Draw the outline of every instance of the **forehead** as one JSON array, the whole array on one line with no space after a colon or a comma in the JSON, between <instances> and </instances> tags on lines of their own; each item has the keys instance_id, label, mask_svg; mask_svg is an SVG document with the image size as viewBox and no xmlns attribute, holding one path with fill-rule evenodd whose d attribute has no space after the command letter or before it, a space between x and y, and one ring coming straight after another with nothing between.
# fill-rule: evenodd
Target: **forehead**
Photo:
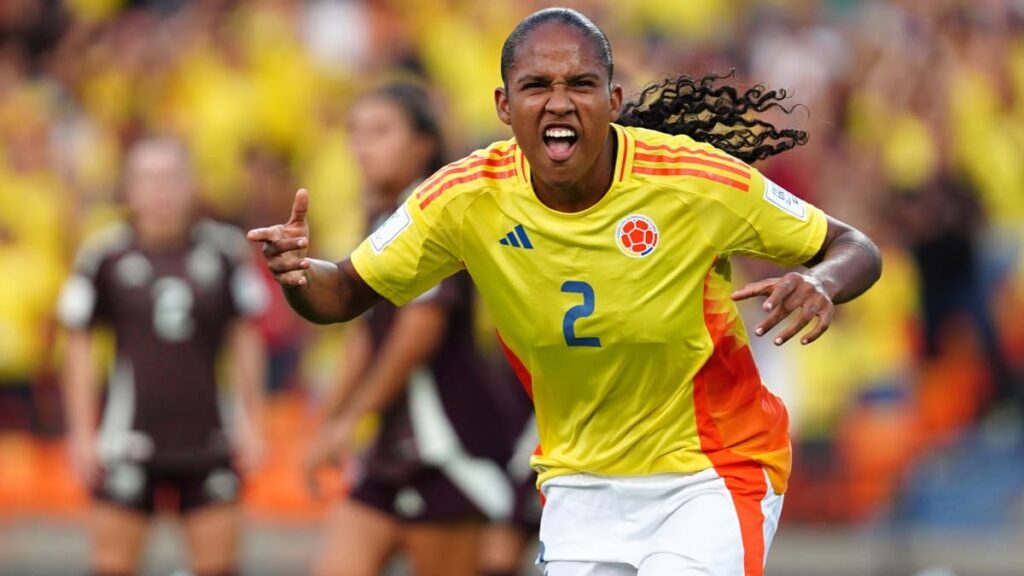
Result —
<instances>
[{"instance_id":1,"label":"forehead","mask_svg":"<svg viewBox=\"0 0 1024 576\"><path fill-rule=\"evenodd\" d=\"M372 122L377 124L386 123L390 125L401 125L410 123L409 115L405 108L393 99L384 95L374 94L361 98L352 109L348 117L350 127L361 122Z\"/></svg>"},{"instance_id":2,"label":"forehead","mask_svg":"<svg viewBox=\"0 0 1024 576\"><path fill-rule=\"evenodd\" d=\"M603 77L607 76L607 68L600 55L594 40L577 28L560 22L549 22L540 25L527 34L516 49L514 61L510 69L510 80L514 81L516 77L526 75L536 75L548 77L570 76L585 73L596 73Z\"/></svg>"},{"instance_id":3,"label":"forehead","mask_svg":"<svg viewBox=\"0 0 1024 576\"><path fill-rule=\"evenodd\" d=\"M134 174L160 172L184 172L186 167L182 152L172 145L159 143L161 144L144 144L130 156L127 164L128 172Z\"/></svg>"},{"instance_id":4,"label":"forehead","mask_svg":"<svg viewBox=\"0 0 1024 576\"><path fill-rule=\"evenodd\" d=\"M375 95L371 95L358 100L349 113L349 118L356 120L367 118L390 117L395 115L397 105L385 98Z\"/></svg>"}]
</instances>

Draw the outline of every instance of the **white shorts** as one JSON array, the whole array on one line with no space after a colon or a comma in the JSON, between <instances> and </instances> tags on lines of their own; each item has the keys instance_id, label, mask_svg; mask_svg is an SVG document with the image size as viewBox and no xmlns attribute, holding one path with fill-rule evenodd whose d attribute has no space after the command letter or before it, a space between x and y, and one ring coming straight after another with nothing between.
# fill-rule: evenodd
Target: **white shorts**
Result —
<instances>
[{"instance_id":1,"label":"white shorts","mask_svg":"<svg viewBox=\"0 0 1024 576\"><path fill-rule=\"evenodd\" d=\"M662 576L761 576L769 547L777 527L784 496L776 494L760 466L748 466L725 479L712 468L692 475L667 474L633 477L610 477L576 474L557 477L544 483L542 490L546 500L540 526L540 551L537 562L548 576Z\"/></svg>"}]
</instances>

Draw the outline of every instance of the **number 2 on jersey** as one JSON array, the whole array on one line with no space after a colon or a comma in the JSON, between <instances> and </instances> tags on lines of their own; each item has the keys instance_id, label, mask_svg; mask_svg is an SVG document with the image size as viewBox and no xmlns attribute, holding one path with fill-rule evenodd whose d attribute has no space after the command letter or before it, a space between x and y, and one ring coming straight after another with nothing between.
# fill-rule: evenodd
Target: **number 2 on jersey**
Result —
<instances>
[{"instance_id":1,"label":"number 2 on jersey","mask_svg":"<svg viewBox=\"0 0 1024 576\"><path fill-rule=\"evenodd\" d=\"M166 277L158 280L153 284L152 292L154 297L153 320L155 333L169 342L181 342L191 337L195 329L192 313L194 301L192 290L183 279L171 277Z\"/></svg>"},{"instance_id":2,"label":"number 2 on jersey","mask_svg":"<svg viewBox=\"0 0 1024 576\"><path fill-rule=\"evenodd\" d=\"M575 332L575 322L580 319L591 316L595 310L595 295L591 285L581 281L566 281L561 287L562 293L575 293L583 296L583 303L572 307L566 312L563 318L563 332L567 346L601 347L600 338L592 336L586 337L577 336Z\"/></svg>"}]
</instances>

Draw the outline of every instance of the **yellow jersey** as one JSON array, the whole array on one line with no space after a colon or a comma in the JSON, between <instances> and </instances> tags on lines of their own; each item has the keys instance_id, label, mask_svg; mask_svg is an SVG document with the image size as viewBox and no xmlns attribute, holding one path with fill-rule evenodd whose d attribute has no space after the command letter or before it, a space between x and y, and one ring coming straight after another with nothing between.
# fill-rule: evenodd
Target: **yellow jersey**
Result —
<instances>
[{"instance_id":1,"label":"yellow jersey","mask_svg":"<svg viewBox=\"0 0 1024 576\"><path fill-rule=\"evenodd\" d=\"M409 199L351 255L353 266L370 287L397 305L403 304L463 267L470 273L494 321L509 358L534 401L540 444L532 460L542 482L560 474L643 475L658 473L689 473L736 464L758 463L765 468L776 492L784 493L792 460L785 406L761 382L731 293L729 256L736 254L752 255L793 266L811 259L823 245L828 221L821 211L783 190L748 165L711 146L684 137L613 125L617 148L613 184L602 199L586 210L567 214L545 207L533 193L529 162L513 140L498 142L446 167L422 183Z\"/></svg>"}]
</instances>

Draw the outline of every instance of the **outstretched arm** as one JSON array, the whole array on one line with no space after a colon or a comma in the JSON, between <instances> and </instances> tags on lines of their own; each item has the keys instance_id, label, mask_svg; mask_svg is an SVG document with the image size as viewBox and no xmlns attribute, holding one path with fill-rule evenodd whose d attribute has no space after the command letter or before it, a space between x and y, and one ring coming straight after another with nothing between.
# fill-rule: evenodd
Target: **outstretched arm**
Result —
<instances>
[{"instance_id":1,"label":"outstretched arm","mask_svg":"<svg viewBox=\"0 0 1024 576\"><path fill-rule=\"evenodd\" d=\"M276 280L282 285L286 298L294 310L308 320L320 324L348 321L360 315L379 301L382 297L366 284L348 260L337 263L308 258L309 232L306 216L309 201L308 192L301 188L296 194L290 219L284 224L250 230L247 235L248 240L261 242L263 255Z\"/></svg>"},{"instance_id":2,"label":"outstretched arm","mask_svg":"<svg viewBox=\"0 0 1024 576\"><path fill-rule=\"evenodd\" d=\"M787 317L796 313L792 320L773 340L776 345L783 344L807 326L813 319L817 319L814 327L801 338L802 345L811 343L827 330L835 314L835 305L852 300L864 292L880 278L882 265L881 256L877 246L864 234L843 222L829 217L825 241L817 254L806 264L809 268L802 272L791 272L781 277L751 283L733 293L732 298L737 301L757 296L768 296L761 307L769 314L754 329L757 336L765 334Z\"/></svg>"},{"instance_id":3,"label":"outstretched arm","mask_svg":"<svg viewBox=\"0 0 1024 576\"><path fill-rule=\"evenodd\" d=\"M252 471L262 463L265 450L264 423L266 352L264 342L253 320L249 319L239 319L232 323L228 335L228 345L231 353L232 371L232 384L235 402L234 422L238 464L244 471Z\"/></svg>"},{"instance_id":4,"label":"outstretched arm","mask_svg":"<svg viewBox=\"0 0 1024 576\"><path fill-rule=\"evenodd\" d=\"M81 479L86 485L92 485L98 475L98 458L95 445L99 392L96 380L93 362L93 342L91 332L87 329L75 329L68 332L64 370L63 374L65 414L67 423L69 446L73 466Z\"/></svg>"}]
</instances>

